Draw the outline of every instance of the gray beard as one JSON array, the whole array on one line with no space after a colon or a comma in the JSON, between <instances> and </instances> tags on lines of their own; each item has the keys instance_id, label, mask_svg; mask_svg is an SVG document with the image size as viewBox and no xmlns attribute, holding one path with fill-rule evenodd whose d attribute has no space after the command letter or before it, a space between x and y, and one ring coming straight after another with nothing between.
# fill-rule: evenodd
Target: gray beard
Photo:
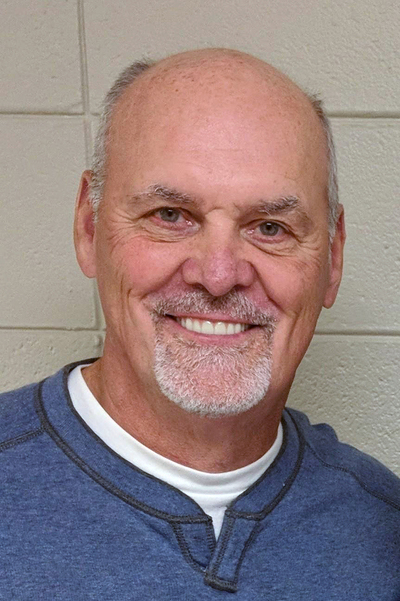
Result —
<instances>
[{"instance_id":1,"label":"gray beard","mask_svg":"<svg viewBox=\"0 0 400 601\"><path fill-rule=\"evenodd\" d=\"M171 401L186 411L203 416L218 418L223 416L236 415L246 411L258 404L265 396L269 387L271 375L271 350L274 321L272 317L261 313L244 297L233 291L221 299L215 299L204 292L194 292L180 299L169 299L159 302L154 314L156 337L154 360L154 373L161 392ZM224 310L228 315L261 325L257 330L256 336L249 335L247 343L225 346L207 346L184 339L177 334L167 340L164 338L163 317L170 312L192 312L206 313L217 309Z\"/></svg>"}]
</instances>

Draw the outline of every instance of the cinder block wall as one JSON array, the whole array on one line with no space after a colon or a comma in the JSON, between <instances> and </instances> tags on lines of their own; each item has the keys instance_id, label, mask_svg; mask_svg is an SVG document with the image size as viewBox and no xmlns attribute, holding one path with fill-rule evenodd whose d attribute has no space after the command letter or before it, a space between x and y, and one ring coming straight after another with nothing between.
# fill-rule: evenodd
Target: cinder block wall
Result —
<instances>
[{"instance_id":1,"label":"cinder block wall","mask_svg":"<svg viewBox=\"0 0 400 601\"><path fill-rule=\"evenodd\" d=\"M301 367L290 398L290 405L306 410L314 421L329 421L342 439L372 453L400 474L400 287L399 283L400 257L399 147L400 143L400 50L399 45L400 3L396 0L303 0L297 3L292 0L115 0L0 0L0 63L1 74L0 123L2 142L0 149L1 193L0 278L0 387L4 390L41 378L70 361L99 354L104 328L93 284L81 275L75 262L71 236L74 199L81 170L89 165L93 132L100 101L118 71L132 60L145 56L158 57L184 49L209 46L228 46L251 52L273 63L306 88L325 97L337 141L341 197L346 208L348 237L344 280L337 304L321 316L317 334Z\"/></svg>"}]
</instances>

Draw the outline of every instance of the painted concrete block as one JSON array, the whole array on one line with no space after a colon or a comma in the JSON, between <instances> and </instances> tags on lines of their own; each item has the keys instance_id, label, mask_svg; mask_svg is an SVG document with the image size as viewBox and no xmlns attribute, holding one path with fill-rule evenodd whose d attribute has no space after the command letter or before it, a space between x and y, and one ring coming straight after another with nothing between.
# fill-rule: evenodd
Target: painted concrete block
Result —
<instances>
[{"instance_id":1,"label":"painted concrete block","mask_svg":"<svg viewBox=\"0 0 400 601\"><path fill-rule=\"evenodd\" d=\"M349 443L379 459L400 476L400 401L399 384L400 362L400 337L354 336L316 335L308 351L300 366L289 398L288 405L306 412L313 423L326 422L333 426L342 441Z\"/></svg>"},{"instance_id":2,"label":"painted concrete block","mask_svg":"<svg viewBox=\"0 0 400 601\"><path fill-rule=\"evenodd\" d=\"M35 111L49 111L74 113L82 111L80 61L76 0L42 0L38 2L30 0L20 0L16 2L9 0L2 0L0 10L0 70L1 86L0 111L16 112Z\"/></svg>"},{"instance_id":3,"label":"painted concrete block","mask_svg":"<svg viewBox=\"0 0 400 601\"><path fill-rule=\"evenodd\" d=\"M102 341L100 336L93 332L41 331L22 331L0 330L0 391L10 390L41 379L55 372L66 364L76 361L98 356L101 352Z\"/></svg>"},{"instance_id":4,"label":"painted concrete block","mask_svg":"<svg viewBox=\"0 0 400 601\"><path fill-rule=\"evenodd\" d=\"M0 167L3 177L3 196L0 208L1 219L0 254L2 258L0 269L0 326L14 327L46 327L87 328L96 326L93 301L93 284L82 275L77 265L74 253L72 231L74 201L81 171L85 164L82 119L71 117L22 117L2 116L0 120L1 135L3 142L0 152Z\"/></svg>"},{"instance_id":5,"label":"painted concrete block","mask_svg":"<svg viewBox=\"0 0 400 601\"><path fill-rule=\"evenodd\" d=\"M340 196L345 208L347 232L348 236L345 251L345 270L339 297L333 308L321 317L319 327L321 331L359 331L400 332L400 206L398 193L399 175L400 121L382 119L370 120L362 119L333 121L337 144L339 174Z\"/></svg>"},{"instance_id":6,"label":"painted concrete block","mask_svg":"<svg viewBox=\"0 0 400 601\"><path fill-rule=\"evenodd\" d=\"M133 61L145 57L159 58L168 54L192 48L217 46L234 47L257 55L275 65L313 93L318 92L325 97L330 111L398 111L400 55L398 51L398 24L400 20L400 4L391 0L369 0L367 11L365 3L342 0L303 0L300 5L292 0L273 2L254 0L250 2L179 0L138 0L131 5L124 0L102 3L95 0L85 0L86 32L91 102L91 109L96 111L105 92L119 71Z\"/></svg>"}]
</instances>

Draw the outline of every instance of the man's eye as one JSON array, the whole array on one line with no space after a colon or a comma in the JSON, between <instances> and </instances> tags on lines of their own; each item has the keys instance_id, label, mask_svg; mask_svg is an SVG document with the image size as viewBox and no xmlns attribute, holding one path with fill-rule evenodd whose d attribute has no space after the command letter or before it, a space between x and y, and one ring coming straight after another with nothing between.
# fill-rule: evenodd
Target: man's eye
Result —
<instances>
[{"instance_id":1,"label":"man's eye","mask_svg":"<svg viewBox=\"0 0 400 601\"><path fill-rule=\"evenodd\" d=\"M263 236L274 237L283 232L283 230L282 226L277 223L273 222L263 222L258 226L260 232Z\"/></svg>"},{"instance_id":2,"label":"man's eye","mask_svg":"<svg viewBox=\"0 0 400 601\"><path fill-rule=\"evenodd\" d=\"M167 207L158 210L157 213L159 215L160 219L166 222L172 223L176 223L182 215L180 211L176 209Z\"/></svg>"}]
</instances>

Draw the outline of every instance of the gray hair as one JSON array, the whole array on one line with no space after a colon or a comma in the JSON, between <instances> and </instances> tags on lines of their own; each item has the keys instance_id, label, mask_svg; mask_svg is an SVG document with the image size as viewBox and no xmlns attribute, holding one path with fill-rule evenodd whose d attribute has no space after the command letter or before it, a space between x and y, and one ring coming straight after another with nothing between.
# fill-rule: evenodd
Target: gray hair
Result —
<instances>
[{"instance_id":1,"label":"gray hair","mask_svg":"<svg viewBox=\"0 0 400 601\"><path fill-rule=\"evenodd\" d=\"M316 95L312 95L305 93L310 101L322 125L325 136L327 148L328 168L328 185L327 189L328 201L328 228L331 240L335 233L338 216L339 198L337 166L336 152L331 125L324 108L322 100Z\"/></svg>"},{"instance_id":2,"label":"gray hair","mask_svg":"<svg viewBox=\"0 0 400 601\"><path fill-rule=\"evenodd\" d=\"M126 89L132 84L145 72L155 65L156 61L143 61L136 61L123 70L107 94L103 103L97 135L95 140L92 167L91 198L94 211L96 217L103 194L106 176L106 163L108 151L110 125L115 107ZM329 171L328 178L328 226L330 238L332 239L336 229L339 202L338 195L337 164L331 125L324 109L322 100L315 95L305 94L311 103L321 123L326 139Z\"/></svg>"},{"instance_id":3,"label":"gray hair","mask_svg":"<svg viewBox=\"0 0 400 601\"><path fill-rule=\"evenodd\" d=\"M103 195L106 176L106 165L108 153L109 137L110 127L114 110L119 100L127 88L142 74L154 65L156 61L136 61L122 71L108 92L104 100L100 117L100 121L94 145L94 149L92 163L92 176L90 192L93 209L96 216Z\"/></svg>"}]
</instances>

